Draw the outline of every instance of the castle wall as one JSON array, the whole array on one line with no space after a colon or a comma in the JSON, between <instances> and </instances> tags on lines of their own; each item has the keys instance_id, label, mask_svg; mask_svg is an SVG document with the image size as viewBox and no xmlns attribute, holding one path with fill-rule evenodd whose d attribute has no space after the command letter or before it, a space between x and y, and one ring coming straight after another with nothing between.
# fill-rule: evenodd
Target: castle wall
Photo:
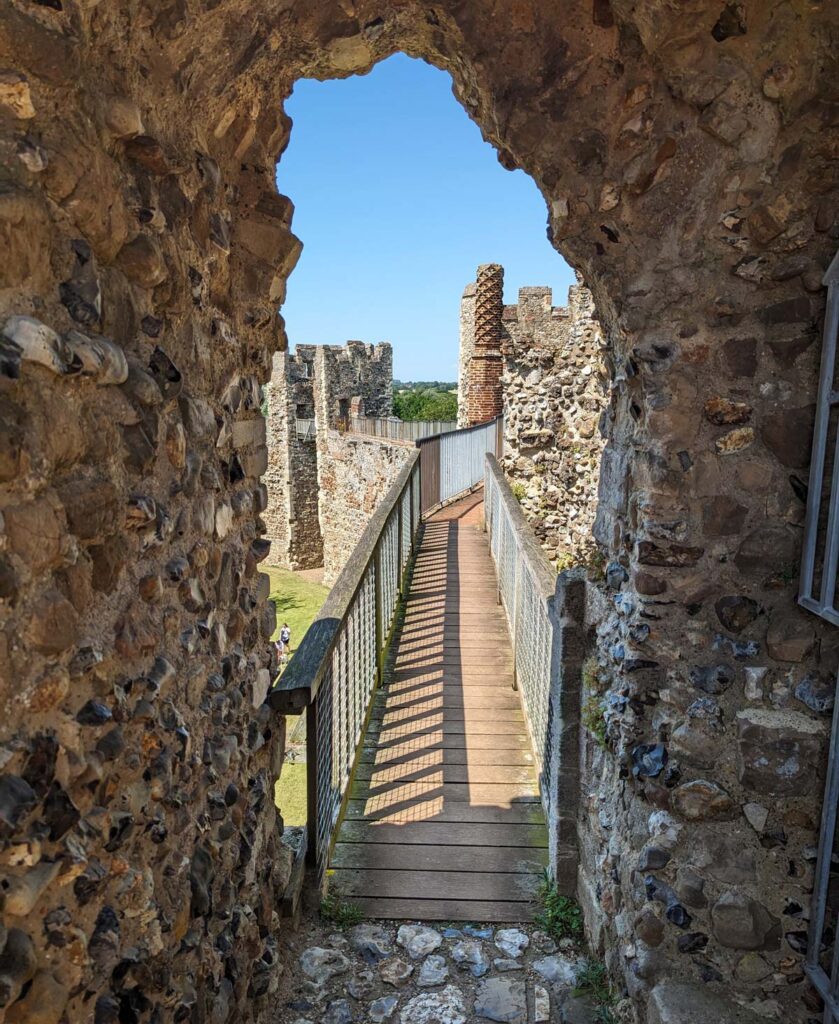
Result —
<instances>
[{"instance_id":1,"label":"castle wall","mask_svg":"<svg viewBox=\"0 0 839 1024\"><path fill-rule=\"evenodd\" d=\"M320 509L320 522L324 545L324 584L329 587L336 581L376 508L384 497L414 448L412 444L370 438L328 430L319 450L319 485L323 498Z\"/></svg>"},{"instance_id":2,"label":"castle wall","mask_svg":"<svg viewBox=\"0 0 839 1024\"><path fill-rule=\"evenodd\" d=\"M268 489L268 504L264 516L268 538L272 541L271 563L290 569L308 569L328 565L332 572L345 561L344 538L335 533L335 501L356 501L347 488L330 489L341 476L328 468L321 479L318 466L319 454L329 460L332 448L342 448L337 438L326 441L342 411L356 415L388 416L392 411L392 350L390 344L370 345L355 341L343 346L296 345L295 354L277 353L271 380L266 390L268 401L268 467L265 478ZM325 556L321 517L329 521L327 547L336 536L338 547ZM298 429L298 420L315 421L311 432ZM316 412L315 375L320 403ZM345 461L348 454L344 451L340 458Z\"/></svg>"},{"instance_id":3,"label":"castle wall","mask_svg":"<svg viewBox=\"0 0 839 1024\"><path fill-rule=\"evenodd\" d=\"M379 439L353 437L334 429L338 418L349 413L354 399L361 399L355 404L356 414L380 417L392 415L392 349L388 343L375 346L352 341L345 347L319 346L315 352L314 397L317 429L319 516L323 545L324 584L330 586L335 582L377 505L400 470L411 447Z\"/></svg>"},{"instance_id":4,"label":"castle wall","mask_svg":"<svg viewBox=\"0 0 839 1024\"><path fill-rule=\"evenodd\" d=\"M458 427L463 428L469 426L469 413L470 365L474 347L476 283L472 282L466 286L461 301L459 323L458 408L457 419Z\"/></svg>"},{"instance_id":5,"label":"castle wall","mask_svg":"<svg viewBox=\"0 0 839 1024\"><path fill-rule=\"evenodd\" d=\"M276 164L292 130L282 107L298 78L344 78L402 50L451 71L457 96L507 166L531 175L547 204L549 238L592 288L613 365L594 533L607 555L608 598L594 632L607 747L585 766L583 885L590 933L599 937L615 984L644 1018L679 978L700 1020L710 991L796 1024L821 1013L803 974L803 949L837 654L836 630L796 606L796 580L825 301L822 277L838 246L834 3L791 5L697 0L685 5L569 0L562 6L520 0L501 19L497 2L267 2L8 3L0 14L0 241L0 668L4 987L6 1020L112 1021L141 1017L227 1024L270 1013L278 974L276 903L287 876L271 794L282 759L284 723L262 703L272 673L263 522L267 453L259 393L286 338L277 312L299 253L290 200L278 194Z\"/></svg>"},{"instance_id":6,"label":"castle wall","mask_svg":"<svg viewBox=\"0 0 839 1024\"><path fill-rule=\"evenodd\" d=\"M547 554L561 569L588 562L596 550L592 530L596 510L600 463L604 444L598 422L608 400L601 359L604 343L590 292L580 284L569 289L568 307L553 307L550 288L521 288L518 305L504 307L504 360L503 389L505 425L505 452L502 464L524 510Z\"/></svg>"},{"instance_id":7,"label":"castle wall","mask_svg":"<svg viewBox=\"0 0 839 1024\"><path fill-rule=\"evenodd\" d=\"M275 355L271 380L266 388L268 403L268 467L265 477L268 493L268 504L263 517L268 537L272 543L271 556L272 564L291 569L317 568L323 564L323 545L318 516L317 449L314 430L310 433L298 429L298 420L314 420L313 370L315 346L297 346L296 354L280 353Z\"/></svg>"},{"instance_id":8,"label":"castle wall","mask_svg":"<svg viewBox=\"0 0 839 1024\"><path fill-rule=\"evenodd\" d=\"M344 346L318 346L315 373L320 396L317 400L318 427L325 426L334 427L339 418L350 414L355 408L355 415L373 417L387 417L392 415L393 393L392 347L389 343L367 344L360 341L350 341Z\"/></svg>"}]
</instances>

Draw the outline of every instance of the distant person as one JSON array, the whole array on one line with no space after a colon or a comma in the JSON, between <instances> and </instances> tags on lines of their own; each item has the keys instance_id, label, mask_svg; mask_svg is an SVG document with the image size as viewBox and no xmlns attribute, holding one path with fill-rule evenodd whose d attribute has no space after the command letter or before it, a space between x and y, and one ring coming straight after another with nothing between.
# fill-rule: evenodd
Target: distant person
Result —
<instances>
[{"instance_id":1,"label":"distant person","mask_svg":"<svg viewBox=\"0 0 839 1024\"><path fill-rule=\"evenodd\" d=\"M285 646L282 639L278 638L273 644L276 652L279 664L282 665L285 657Z\"/></svg>"},{"instance_id":2,"label":"distant person","mask_svg":"<svg viewBox=\"0 0 839 1024\"><path fill-rule=\"evenodd\" d=\"M280 640L288 652L290 652L291 632L287 623L284 623L280 631Z\"/></svg>"}]
</instances>

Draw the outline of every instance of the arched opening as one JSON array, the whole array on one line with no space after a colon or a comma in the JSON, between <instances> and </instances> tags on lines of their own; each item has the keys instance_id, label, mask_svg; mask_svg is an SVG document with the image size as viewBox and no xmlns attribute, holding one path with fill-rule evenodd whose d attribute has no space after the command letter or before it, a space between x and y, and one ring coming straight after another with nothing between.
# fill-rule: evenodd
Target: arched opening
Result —
<instances>
[{"instance_id":1,"label":"arched opening","mask_svg":"<svg viewBox=\"0 0 839 1024\"><path fill-rule=\"evenodd\" d=\"M263 650L273 623L261 577L264 450L257 397L283 330L274 316L297 252L286 205L273 188L274 160L289 134L277 106L299 76L346 77L401 49L452 71L460 100L507 162L531 173L548 201L552 238L590 285L615 355L595 534L610 553L597 647L606 752L586 744L580 887L590 939L637 1007L660 1019L685 1000L721 1018L726 998L797 1021L819 1011L803 977L801 932L807 903L835 644L794 602L805 465L824 301L819 280L836 248L832 12L698 2L676 19L639 4L570 2L561 12L527 1L501 12L495 3L271 5L243 16L229 4L148 6L128 25L115 7L14 2L2 15L4 188L2 194L2 514L0 671L6 708L2 814L9 845L7 1016L31 1017L47 997L67 1018L136 1019L155 1014L254 1018L276 982L272 895L284 881L269 794L281 760L283 726L263 704L271 673Z\"/></svg>"},{"instance_id":2,"label":"arched opening","mask_svg":"<svg viewBox=\"0 0 839 1024\"><path fill-rule=\"evenodd\" d=\"M307 573L320 553L327 583L336 583L374 509L383 501L410 453L404 438L384 432L382 397L391 393L391 359L402 379L445 380L460 399L462 423L471 427L510 408L507 469L513 485L524 493L530 480L537 482L523 507L541 527L549 558L568 568L589 553L574 548L579 537L591 542L600 440L593 440L605 392L594 373L600 333L587 291L575 284L573 309L553 305L548 280L570 282L575 278L544 239L545 202L522 171L510 177L451 98L449 76L418 62L396 56L355 81L301 86L303 99L285 104L295 128L277 171L278 186L295 196L295 228L307 242L282 311L292 352L277 357L268 399L268 505L264 516L273 550L265 564L279 608L286 609L303 584L295 569ZM520 736L509 731L495 764L487 748L486 717L492 708L516 723L519 698L478 685L482 672L512 679L511 640L487 623L474 634L455 630L464 648L478 642L496 653L482 665L480 657L430 660L432 619L443 633L476 611L458 607L448 618L416 614L403 631L405 647L425 649L423 683L413 716L428 725L433 710L442 718L440 736L417 726L417 737L404 736L398 750L355 767L374 792L388 779L393 803L418 771L426 789L437 778L441 793L426 801L416 796L406 817L433 827L406 829L380 815L369 837L398 835L410 845L399 860L400 897L371 904L370 898L392 888L386 848L371 851L378 857L367 884L356 878L361 820L341 831L329 871L333 889L347 877L369 912L415 916L532 915L516 905L520 886L504 902L491 875L444 886L446 869L478 859L502 876L522 870L533 894L541 881L548 839L535 808L525 821L508 802L537 794L537 775L524 724ZM305 722L299 716L288 720L287 764L277 787L277 804L286 826L283 842L298 843L305 812L305 765L324 756L307 749ZM490 389L480 378L478 323L487 298L482 267L476 284L463 285L487 250L507 265L491 274L496 312L492 341L498 379ZM440 841L432 878L439 900L405 909L428 892L424 837L441 838L437 820L459 834L457 850ZM315 408L315 446L299 434L299 410L305 390ZM348 334L392 341L392 355L358 342L314 348L309 342L333 342ZM543 516L545 495L557 510L561 460L563 480L575 482L563 504L564 522ZM540 714L534 741L542 752L550 725ZM352 802L349 811L359 815L383 798ZM359 435L365 414L379 433ZM496 846L492 859L468 839ZM332 115L328 120L310 98L316 94ZM417 687L405 680L394 703ZM349 728L329 719L332 735ZM569 383L582 402L568 401ZM301 372L301 361L313 364L313 374ZM348 643L359 644L357 625ZM565 527L577 516L575 535Z\"/></svg>"}]
</instances>

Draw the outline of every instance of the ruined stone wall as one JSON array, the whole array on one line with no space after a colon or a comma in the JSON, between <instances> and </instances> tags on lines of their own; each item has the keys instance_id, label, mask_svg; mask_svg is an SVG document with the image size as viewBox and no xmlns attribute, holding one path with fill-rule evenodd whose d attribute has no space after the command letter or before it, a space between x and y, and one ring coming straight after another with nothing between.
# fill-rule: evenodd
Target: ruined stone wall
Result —
<instances>
[{"instance_id":1,"label":"ruined stone wall","mask_svg":"<svg viewBox=\"0 0 839 1024\"><path fill-rule=\"evenodd\" d=\"M276 353L272 378L267 388L268 402L268 468L264 477L268 492L268 503L263 517L266 525L266 536L271 542L271 563L291 569L317 568L323 564L323 545L318 516L319 492L318 488L316 436L314 430L298 429L298 420L314 421L313 369L316 347L298 345L295 354Z\"/></svg>"},{"instance_id":2,"label":"ruined stone wall","mask_svg":"<svg viewBox=\"0 0 839 1024\"><path fill-rule=\"evenodd\" d=\"M273 376L269 388L267 506L264 516L268 538L272 541L271 563L295 570L324 566L324 540L320 523L322 511L331 522L335 520L334 502L343 500L343 493L333 493L328 486L336 475L328 470L323 478L327 490L323 490L318 468L318 451L327 455L333 441L327 439L340 414L386 416L392 413L392 348L387 342L374 347L354 340L345 347L297 345L295 354L282 353L275 355ZM325 562L333 568L343 564L343 537L338 551L330 553ZM312 433L298 430L298 420L315 420Z\"/></svg>"},{"instance_id":3,"label":"ruined stone wall","mask_svg":"<svg viewBox=\"0 0 839 1024\"><path fill-rule=\"evenodd\" d=\"M266 411L266 444L268 451L268 463L264 477L267 493L266 507L263 516L266 528L266 538L272 542L270 558L273 564L289 568L290 528L290 499L289 430L294 425L289 419L288 384L286 372L288 352L276 352L273 357L271 378L264 388Z\"/></svg>"},{"instance_id":4,"label":"ruined stone wall","mask_svg":"<svg viewBox=\"0 0 839 1024\"><path fill-rule=\"evenodd\" d=\"M337 419L356 397L362 400L354 406L367 416L388 416L392 410L392 351L389 343L373 346L351 341L346 347L319 346L316 351L314 370L314 394L317 429L319 517L323 543L324 584L330 586L335 582L377 505L384 496L401 468L412 446L342 433L335 429Z\"/></svg>"},{"instance_id":5,"label":"ruined stone wall","mask_svg":"<svg viewBox=\"0 0 839 1024\"><path fill-rule=\"evenodd\" d=\"M467 427L469 423L469 387L470 381L469 368L474 347L475 309L475 296L476 286L473 281L464 290L460 306L459 331L458 396L457 394L458 427Z\"/></svg>"},{"instance_id":6,"label":"ruined stone wall","mask_svg":"<svg viewBox=\"0 0 839 1024\"><path fill-rule=\"evenodd\" d=\"M322 494L330 497L320 503L320 522L324 544L324 585L331 586L335 582L374 512L415 447L411 444L365 437L328 430L319 450L319 484Z\"/></svg>"},{"instance_id":7,"label":"ruined stone wall","mask_svg":"<svg viewBox=\"0 0 839 1024\"><path fill-rule=\"evenodd\" d=\"M387 417L392 415L393 392L392 347L388 342L375 345L350 340L345 346L318 346L318 357L315 362L315 373L321 396L317 401L320 418L318 425L334 426L340 416L352 415L374 417Z\"/></svg>"},{"instance_id":8,"label":"ruined stone wall","mask_svg":"<svg viewBox=\"0 0 839 1024\"><path fill-rule=\"evenodd\" d=\"M520 289L518 305L504 307L504 373L502 381L504 399L505 447L503 466L521 504L547 554L561 569L588 562L596 550L591 532L596 508L600 459L604 445L598 422L608 400L602 361L604 342L590 292L580 284L569 289L567 307L552 307L552 289L535 287Z\"/></svg>"},{"instance_id":9,"label":"ruined stone wall","mask_svg":"<svg viewBox=\"0 0 839 1024\"><path fill-rule=\"evenodd\" d=\"M3 701L2 838L7 1021L51 1016L105 1022L146 1017L248 1022L263 1011L277 974L274 907L284 876L270 794L281 756L283 725L260 703L270 677L263 530L265 451L259 392L286 337L276 313L301 246L290 230L292 203L276 193L276 160L290 137L282 106L298 77L345 77L401 49L451 72L457 97L508 166L530 173L547 201L549 237L591 287L613 365L596 525L614 592L598 630L596 687L605 694L607 751L587 766L581 890L615 982L642 1012L666 998L669 977L688 983L700 1018L705 993L719 991L791 1022L819 1016L802 976L803 911L809 898L830 694L836 663L835 631L795 608L795 583L824 299L820 278L837 246L837 6L695 0L676 9L647 0L541 2L316 0L33 4L9 0L0 16L0 333L0 472L0 693Z\"/></svg>"}]
</instances>

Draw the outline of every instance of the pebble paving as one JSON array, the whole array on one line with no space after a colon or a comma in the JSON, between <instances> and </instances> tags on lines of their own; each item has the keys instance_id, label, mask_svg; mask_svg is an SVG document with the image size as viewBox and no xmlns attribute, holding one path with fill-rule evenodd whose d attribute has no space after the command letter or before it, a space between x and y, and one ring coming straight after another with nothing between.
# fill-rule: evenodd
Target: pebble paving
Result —
<instances>
[{"instance_id":1,"label":"pebble paving","mask_svg":"<svg viewBox=\"0 0 839 1024\"><path fill-rule=\"evenodd\" d=\"M597 1024L596 1008L575 992L576 978L585 958L581 949L569 939L557 942L533 925L430 924L397 922L365 922L341 932L314 916L287 937L286 963L295 965L286 971L273 1024L455 1024L476 1024L490 1020L502 1024Z\"/></svg>"}]
</instances>

